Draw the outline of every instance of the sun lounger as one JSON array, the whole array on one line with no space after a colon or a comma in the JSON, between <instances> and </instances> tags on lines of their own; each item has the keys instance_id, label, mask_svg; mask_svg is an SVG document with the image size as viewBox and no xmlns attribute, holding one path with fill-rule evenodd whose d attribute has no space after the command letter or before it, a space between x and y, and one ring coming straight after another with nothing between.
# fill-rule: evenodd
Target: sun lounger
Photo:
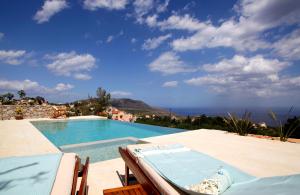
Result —
<instances>
[{"instance_id":1,"label":"sun lounger","mask_svg":"<svg viewBox=\"0 0 300 195\"><path fill-rule=\"evenodd\" d=\"M80 170L80 159L73 153L66 153L62 154L50 154L20 157L2 158L0 160L0 194L20 194L59 195L75 195L76 191L77 177ZM87 185L86 181L89 161L87 160L86 164L83 169L81 184L78 195L87 194Z\"/></svg>"},{"instance_id":2,"label":"sun lounger","mask_svg":"<svg viewBox=\"0 0 300 195\"><path fill-rule=\"evenodd\" d=\"M134 185L122 187L115 188L103 190L103 194L106 195L137 195L147 195L147 194L143 188L140 184L135 184L137 185Z\"/></svg>"},{"instance_id":3,"label":"sun lounger","mask_svg":"<svg viewBox=\"0 0 300 195\"><path fill-rule=\"evenodd\" d=\"M140 159L132 154L128 148L121 148L120 146L119 151L125 163L125 181L128 181L128 175L129 169L134 175L139 183L143 186L146 191L146 192L153 191L157 193L158 194L170 194L179 195L180 193L175 189L166 181L161 177L148 165Z\"/></svg>"},{"instance_id":4,"label":"sun lounger","mask_svg":"<svg viewBox=\"0 0 300 195\"><path fill-rule=\"evenodd\" d=\"M159 150L148 149L154 146L144 144L146 145L134 145L119 149L122 157L127 165L140 183L141 171L147 178L148 182L152 184L157 191L162 194L174 194L192 193L183 188L183 187L196 181L194 177L198 177L199 181L208 177L221 166L230 172L235 181L223 194L225 195L250 194L264 195L271 194L298 194L294 192L300 191L300 186L296 184L300 183L300 175L298 175L264 178L257 178L241 171L223 162L208 156L204 154L193 151L185 151L181 148L174 148L166 152L162 152ZM139 149L144 148L144 153L137 152L137 148ZM194 170L194 173L189 171L189 169ZM135 170L131 170L133 166ZM275 188L272 186L277 185ZM179 151L177 153L173 151Z\"/></svg>"},{"instance_id":5,"label":"sun lounger","mask_svg":"<svg viewBox=\"0 0 300 195\"><path fill-rule=\"evenodd\" d=\"M85 164L82 169L82 172L80 173L82 176L82 177L79 190L77 195L87 195L88 193L88 189L87 180L89 165L89 157L87 157Z\"/></svg>"}]
</instances>

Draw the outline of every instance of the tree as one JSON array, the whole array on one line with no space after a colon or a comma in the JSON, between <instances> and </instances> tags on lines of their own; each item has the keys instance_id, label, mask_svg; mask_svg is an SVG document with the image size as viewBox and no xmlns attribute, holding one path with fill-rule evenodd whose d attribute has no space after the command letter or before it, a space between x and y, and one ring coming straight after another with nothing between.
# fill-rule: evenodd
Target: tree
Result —
<instances>
[{"instance_id":1,"label":"tree","mask_svg":"<svg viewBox=\"0 0 300 195\"><path fill-rule=\"evenodd\" d=\"M99 87L96 92L97 97L96 100L96 105L95 109L96 113L101 112L103 112L109 105L109 103L111 96L110 94L105 91L107 90L100 88L102 87Z\"/></svg>"},{"instance_id":2,"label":"tree","mask_svg":"<svg viewBox=\"0 0 300 195\"><path fill-rule=\"evenodd\" d=\"M21 100L22 99L26 96L26 94L24 90L20 90L17 92Z\"/></svg>"},{"instance_id":3,"label":"tree","mask_svg":"<svg viewBox=\"0 0 300 195\"><path fill-rule=\"evenodd\" d=\"M14 96L12 93L8 93L1 95L0 100L4 105L7 104L11 104L12 102L12 100Z\"/></svg>"},{"instance_id":4,"label":"tree","mask_svg":"<svg viewBox=\"0 0 300 195\"><path fill-rule=\"evenodd\" d=\"M45 102L45 99L44 98L40 96L36 96L35 100L41 105L41 104Z\"/></svg>"},{"instance_id":5,"label":"tree","mask_svg":"<svg viewBox=\"0 0 300 195\"><path fill-rule=\"evenodd\" d=\"M14 98L14 94L10 93L7 93L3 95L5 99L8 99L6 100L10 101Z\"/></svg>"},{"instance_id":6,"label":"tree","mask_svg":"<svg viewBox=\"0 0 300 195\"><path fill-rule=\"evenodd\" d=\"M0 95L0 102L3 103L4 101L4 96L2 95Z\"/></svg>"}]
</instances>

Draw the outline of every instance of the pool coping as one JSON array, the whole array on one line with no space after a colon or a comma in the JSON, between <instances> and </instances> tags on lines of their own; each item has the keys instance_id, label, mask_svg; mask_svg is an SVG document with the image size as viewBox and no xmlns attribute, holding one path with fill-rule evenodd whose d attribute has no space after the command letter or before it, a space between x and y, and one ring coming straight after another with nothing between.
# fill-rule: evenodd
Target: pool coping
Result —
<instances>
[{"instance_id":1,"label":"pool coping","mask_svg":"<svg viewBox=\"0 0 300 195\"><path fill-rule=\"evenodd\" d=\"M81 147L98 144L105 143L115 142L125 140L129 140L133 141L138 142L137 144L149 143L150 142L143 140L145 139L159 136L163 136L172 134L183 133L190 130L174 128L159 126L140 123L129 122L113 120L111 121L114 121L127 124L133 124L139 126L145 126L158 127L164 129L173 130L177 130L175 131L181 130L178 132L173 132L169 134L160 135L156 135L148 137L143 138L139 138L131 136L126 137L116 138L105 140L99 140L95 141L78 143L74 144L70 144L59 146L55 145L51 140L49 140L47 136L42 133L42 131L37 128L32 122L63 122L75 120L79 121L96 120L111 120L106 117L96 116L91 115L89 116L84 116L72 117L60 119L51 119L47 118L33 119L29 119L25 120L27 121L44 137L52 144L56 147L55 148L61 152L63 152L63 149L67 149L77 147Z\"/></svg>"},{"instance_id":2,"label":"pool coping","mask_svg":"<svg viewBox=\"0 0 300 195\"><path fill-rule=\"evenodd\" d=\"M45 121L54 122L59 121L57 122L61 121L76 120L107 120L107 117L97 116L91 115L87 115L89 116L79 116L75 117L61 118L54 118L56 119L48 118L38 118L26 119L22 119L30 122L41 121Z\"/></svg>"},{"instance_id":3,"label":"pool coping","mask_svg":"<svg viewBox=\"0 0 300 195\"><path fill-rule=\"evenodd\" d=\"M70 144L57 147L60 149L60 150L73 148L76 147L82 147L94 145L108 143L123 141L128 140L136 142L146 143L148 143L144 141L134 137L121 137L123 138L118 138L106 140L102 140L90 142L86 142L77 144Z\"/></svg>"},{"instance_id":4,"label":"pool coping","mask_svg":"<svg viewBox=\"0 0 300 195\"><path fill-rule=\"evenodd\" d=\"M15 156L23 156L43 154L52 153L61 153L62 151L52 142L38 129L30 122L37 121L52 121L77 120L105 120L108 118L104 117L90 115L90 116L71 117L64 119L37 118L32 119L14 120L0 120L0 135L1 139L0 144L0 158L10 157Z\"/></svg>"}]
</instances>

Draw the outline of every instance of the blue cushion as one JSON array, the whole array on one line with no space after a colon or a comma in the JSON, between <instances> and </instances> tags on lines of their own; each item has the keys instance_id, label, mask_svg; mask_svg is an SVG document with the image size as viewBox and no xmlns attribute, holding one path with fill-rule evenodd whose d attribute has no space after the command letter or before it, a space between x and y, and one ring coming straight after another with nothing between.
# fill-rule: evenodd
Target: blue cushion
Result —
<instances>
[{"instance_id":1,"label":"blue cushion","mask_svg":"<svg viewBox=\"0 0 300 195\"><path fill-rule=\"evenodd\" d=\"M21 157L4 158L0 158L0 194L11 195L25 194L48 195L50 194L54 183L57 171L60 161L62 154L49 154L45 155L41 155Z\"/></svg>"},{"instance_id":2,"label":"blue cushion","mask_svg":"<svg viewBox=\"0 0 300 195\"><path fill-rule=\"evenodd\" d=\"M300 174L295 174L297 175L281 176L262 178L258 178L250 180L246 182L242 182L233 184L229 189L225 191L222 195L276 195L296 195L300 194Z\"/></svg>"}]
</instances>

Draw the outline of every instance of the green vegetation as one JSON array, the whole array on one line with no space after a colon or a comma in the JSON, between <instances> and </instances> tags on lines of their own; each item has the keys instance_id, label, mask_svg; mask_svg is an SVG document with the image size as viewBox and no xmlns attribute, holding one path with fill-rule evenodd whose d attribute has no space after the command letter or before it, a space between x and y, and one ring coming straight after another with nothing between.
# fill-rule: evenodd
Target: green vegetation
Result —
<instances>
[{"instance_id":1,"label":"green vegetation","mask_svg":"<svg viewBox=\"0 0 300 195\"><path fill-rule=\"evenodd\" d=\"M14 95L11 93L5 93L7 94L0 95L0 100L2 104L7 104L8 105L13 104L14 100L13 102Z\"/></svg>"},{"instance_id":2,"label":"green vegetation","mask_svg":"<svg viewBox=\"0 0 300 195\"><path fill-rule=\"evenodd\" d=\"M26 94L24 90L20 90L17 92L21 100L22 99L26 96Z\"/></svg>"},{"instance_id":3,"label":"green vegetation","mask_svg":"<svg viewBox=\"0 0 300 195\"><path fill-rule=\"evenodd\" d=\"M133 114L137 116L150 115L167 116L170 114L169 111L163 110L165 109L157 108L153 107L149 105L144 102L139 100L135 100L127 98L119 98L117 99L111 99L110 103L111 103L112 106L129 113Z\"/></svg>"},{"instance_id":4,"label":"green vegetation","mask_svg":"<svg viewBox=\"0 0 300 195\"><path fill-rule=\"evenodd\" d=\"M282 121L278 119L277 114L272 111L269 112L269 115L271 118L277 125L275 128L277 131L281 141L287 141L289 137L291 137L295 132L298 128L298 132L297 132L299 135L300 119L300 118L293 117L295 118L293 119L289 119L289 117L294 108L292 106L286 115L286 120L287 122L285 123Z\"/></svg>"},{"instance_id":5,"label":"green vegetation","mask_svg":"<svg viewBox=\"0 0 300 195\"><path fill-rule=\"evenodd\" d=\"M18 93L20 100L25 100L25 101L21 103L26 104L32 105L39 104L41 104L40 105L46 102L45 98L41 97L42 96L32 97L26 97L26 92L24 90L20 90L16 93ZM0 104L5 105L13 105L19 103L16 99L12 99L14 98L14 94L10 93L6 93L1 95L0 96Z\"/></svg>"},{"instance_id":6,"label":"green vegetation","mask_svg":"<svg viewBox=\"0 0 300 195\"><path fill-rule=\"evenodd\" d=\"M276 127L262 127L256 124L251 121L251 115L248 111L240 118L230 113L228 118L218 117L212 117L204 115L193 117L188 116L179 118L167 116L152 116L154 117L146 116L142 116L137 118L136 123L140 123L167 127L184 129L188 130L205 129L214 129L221 130L238 133L240 135L254 134L259 135L275 137L280 137L280 133ZM300 138L300 117L295 117L287 120L287 121L283 126L283 132L286 132L285 135L289 135L289 137ZM279 140L285 141L281 139Z\"/></svg>"},{"instance_id":7,"label":"green vegetation","mask_svg":"<svg viewBox=\"0 0 300 195\"><path fill-rule=\"evenodd\" d=\"M251 121L251 112L245 111L245 112L242 117L243 118L239 118L234 114L228 113L228 117L224 117L224 120L227 125L228 130L236 133L242 136L245 136L252 132L253 128L254 130L254 125Z\"/></svg>"},{"instance_id":8,"label":"green vegetation","mask_svg":"<svg viewBox=\"0 0 300 195\"><path fill-rule=\"evenodd\" d=\"M94 98L92 97L87 98L89 99L77 101L69 104L65 104L68 106L69 113L68 111L68 116L72 116L89 115L105 115L104 112L110 104L110 98L111 98L110 94L106 92L106 90L100 87L99 87L96 92L97 97Z\"/></svg>"},{"instance_id":9,"label":"green vegetation","mask_svg":"<svg viewBox=\"0 0 300 195\"><path fill-rule=\"evenodd\" d=\"M105 110L111 105L119 109L138 116L136 123L141 123L160 126L190 130L203 129L213 129L222 130L230 132L234 132L240 135L254 134L275 137L279 137L281 141L287 141L289 137L294 138L300 138L300 117L289 118L293 110L293 106L288 112L284 121L279 120L276 113L271 111L269 115L275 123L277 127L266 127L256 124L251 121L251 113L246 111L242 117L240 118L234 114L228 112L228 117L212 117L204 115L191 117L190 116L184 117L176 117L171 115L173 114L161 109L152 107L139 100L124 99L112 99L109 93L104 89L100 87L96 91L96 97L90 97L85 100L76 101L72 103L66 103L67 109L67 116L98 115L107 116ZM23 101L18 101L14 99L14 94L10 93L7 93L0 95L0 104L4 105L25 104L29 105L42 104L47 101L41 96L34 97L26 97L26 93L23 89L18 92L19 98ZM23 113L21 109L16 109L16 116L21 116Z\"/></svg>"},{"instance_id":10,"label":"green vegetation","mask_svg":"<svg viewBox=\"0 0 300 195\"><path fill-rule=\"evenodd\" d=\"M141 117L137 118L136 123L141 123L155 125L167 127L177 128L190 130L201 129L201 128L212 129L226 130L226 125L222 117L209 117L205 115L200 115L202 116L190 118L192 117L180 118L178 119L173 117L173 118L169 116L165 116L145 117Z\"/></svg>"},{"instance_id":11,"label":"green vegetation","mask_svg":"<svg viewBox=\"0 0 300 195\"><path fill-rule=\"evenodd\" d=\"M19 120L22 119L23 119L23 110L19 107L17 107L15 111L15 119Z\"/></svg>"},{"instance_id":12,"label":"green vegetation","mask_svg":"<svg viewBox=\"0 0 300 195\"><path fill-rule=\"evenodd\" d=\"M110 100L111 96L109 92L108 94L105 89L103 89L100 87L99 87L96 92L96 96L97 94L95 109L96 113L100 113L106 110L106 109L110 104Z\"/></svg>"},{"instance_id":13,"label":"green vegetation","mask_svg":"<svg viewBox=\"0 0 300 195\"><path fill-rule=\"evenodd\" d=\"M36 102L40 105L44 103L45 101L45 99L44 98L40 96L36 96L35 98Z\"/></svg>"}]
</instances>

